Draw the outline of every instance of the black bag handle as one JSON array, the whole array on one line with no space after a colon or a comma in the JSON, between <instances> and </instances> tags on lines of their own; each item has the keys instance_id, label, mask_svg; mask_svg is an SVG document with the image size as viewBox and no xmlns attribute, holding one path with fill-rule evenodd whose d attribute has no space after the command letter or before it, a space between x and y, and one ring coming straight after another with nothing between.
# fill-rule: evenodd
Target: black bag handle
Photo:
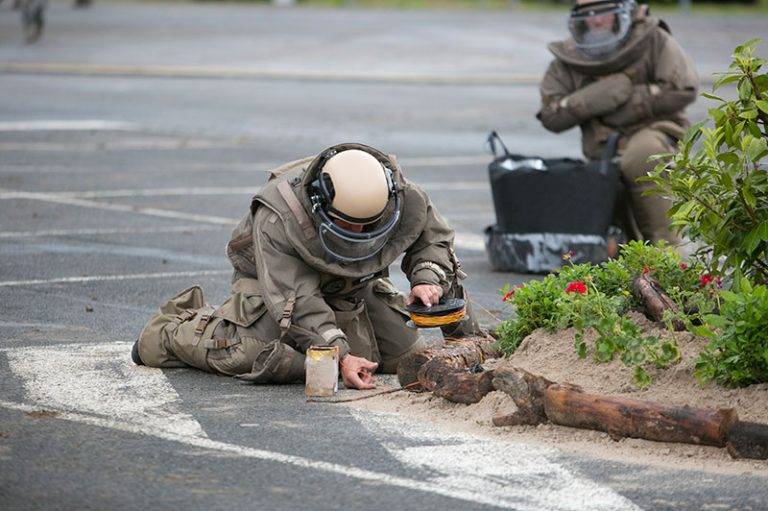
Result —
<instances>
[{"instance_id":1,"label":"black bag handle","mask_svg":"<svg viewBox=\"0 0 768 511\"><path fill-rule=\"evenodd\" d=\"M504 156L510 157L511 154L496 130L492 130L489 134L487 138L486 143L490 152L497 158L499 157L497 150L497 144L502 148L504 152Z\"/></svg>"},{"instance_id":2,"label":"black bag handle","mask_svg":"<svg viewBox=\"0 0 768 511\"><path fill-rule=\"evenodd\" d=\"M617 150L620 134L614 131L608 138L605 145L602 158L598 169L601 174L608 177L611 164Z\"/></svg>"}]
</instances>

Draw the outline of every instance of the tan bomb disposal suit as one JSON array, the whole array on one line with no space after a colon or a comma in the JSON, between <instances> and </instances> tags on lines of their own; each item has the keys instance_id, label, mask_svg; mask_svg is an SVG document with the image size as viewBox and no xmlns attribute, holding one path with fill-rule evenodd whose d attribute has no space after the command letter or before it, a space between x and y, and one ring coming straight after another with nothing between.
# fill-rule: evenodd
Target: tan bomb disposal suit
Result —
<instances>
[{"instance_id":1,"label":"tan bomb disposal suit","mask_svg":"<svg viewBox=\"0 0 768 511\"><path fill-rule=\"evenodd\" d=\"M319 240L307 190L321 156L292 162L272 171L272 178L252 200L250 209L234 230L226 251L234 269L231 297L218 308L205 304L200 287L192 287L163 305L141 332L137 347L142 363L156 367L190 366L259 383L284 383L304 378L304 354L311 345L338 345L342 359L347 353L380 363L379 370L393 373L401 356L426 346L416 330L408 327L404 299L387 277L389 266L402 255L402 268L412 287L422 283L440 285L444 297L463 297L464 292L457 279L464 276L453 249L454 232L434 207L423 190L404 178L395 160L367 146L344 144L328 150L365 149L392 171L392 179L403 206L400 220L386 244L375 256L354 263L340 262L328 257ZM464 322L444 333L456 336L480 331L469 310Z\"/></svg>"},{"instance_id":2,"label":"tan bomb disposal suit","mask_svg":"<svg viewBox=\"0 0 768 511\"><path fill-rule=\"evenodd\" d=\"M659 195L641 196L648 186L635 181L653 168L654 162L648 162L648 156L675 151L675 141L681 138L688 124L683 109L696 99L699 78L692 62L671 35L667 26L659 19L649 16L640 8L634 19L630 36L614 54L602 59L589 59L581 52L572 39L550 44L549 49L555 55L540 85L542 107L537 116L545 128L554 132L561 132L577 125L581 128L583 154L591 160L601 159L604 144L613 131L620 133L619 150L622 179L628 191L631 210L640 232L642 238L654 242L661 239L678 244L680 239L669 230L666 212L671 204Z\"/></svg>"}]
</instances>

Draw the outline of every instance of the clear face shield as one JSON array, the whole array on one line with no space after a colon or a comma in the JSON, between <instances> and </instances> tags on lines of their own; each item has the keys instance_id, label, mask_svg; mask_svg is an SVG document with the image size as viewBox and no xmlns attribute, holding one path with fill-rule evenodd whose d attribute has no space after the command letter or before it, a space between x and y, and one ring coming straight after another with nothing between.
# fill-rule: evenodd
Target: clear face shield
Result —
<instances>
[{"instance_id":1,"label":"clear face shield","mask_svg":"<svg viewBox=\"0 0 768 511\"><path fill-rule=\"evenodd\" d=\"M344 262L355 262L364 260L374 256L383 249L400 219L400 196L394 194L380 220L370 225L365 225L360 232L343 227L332 217L317 203L313 206L314 212L320 220L318 228L319 241L327 253L335 259Z\"/></svg>"},{"instance_id":2,"label":"clear face shield","mask_svg":"<svg viewBox=\"0 0 768 511\"><path fill-rule=\"evenodd\" d=\"M635 5L635 1L625 1L604 0L585 4L579 4L573 7L569 20L569 30L579 50L588 58L595 60L608 57L619 49L630 33Z\"/></svg>"}]
</instances>

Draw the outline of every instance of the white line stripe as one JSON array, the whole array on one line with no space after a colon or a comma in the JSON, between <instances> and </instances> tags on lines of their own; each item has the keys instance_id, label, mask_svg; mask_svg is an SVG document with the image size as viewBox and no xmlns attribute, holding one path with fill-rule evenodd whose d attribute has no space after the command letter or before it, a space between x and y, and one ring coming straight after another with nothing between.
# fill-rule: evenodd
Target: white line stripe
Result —
<instances>
[{"instance_id":1,"label":"white line stripe","mask_svg":"<svg viewBox=\"0 0 768 511\"><path fill-rule=\"evenodd\" d=\"M148 228L105 228L83 229L67 229L51 230L29 231L0 231L0 239L7 239L33 237L48 237L67 236L90 235L131 234L177 233L191 233L217 230L221 228L210 225L189 225L187 226L172 226Z\"/></svg>"},{"instance_id":2,"label":"white line stripe","mask_svg":"<svg viewBox=\"0 0 768 511\"><path fill-rule=\"evenodd\" d=\"M186 436L206 436L199 422L191 415L183 410L181 398L160 369L136 366L130 358L132 343L112 343L97 344L66 344L5 349L5 353L12 373L23 382L27 398L41 405L87 413Z\"/></svg>"},{"instance_id":3,"label":"white line stripe","mask_svg":"<svg viewBox=\"0 0 768 511\"><path fill-rule=\"evenodd\" d=\"M46 200L50 198L62 199L67 198L94 199L113 198L148 197L179 196L206 196L229 195L253 195L259 192L262 187L213 187L187 187L136 189L100 190L61 192L37 192L11 191L0 193L0 199L37 199ZM430 191L461 191L490 190L489 185L485 180L477 181L422 182L416 182L420 187Z\"/></svg>"},{"instance_id":4,"label":"white line stripe","mask_svg":"<svg viewBox=\"0 0 768 511\"><path fill-rule=\"evenodd\" d=\"M469 155L463 156L418 157L406 157L397 159L406 170L410 168L435 167L486 166L492 157L485 155ZM221 163L192 163L180 165L172 165L166 166L161 170L173 170L240 173L251 173L263 171L274 168L285 162L277 161L266 161L264 162L219 164ZM0 164L0 171L17 172L28 172L32 171L56 173L87 173L104 172L105 169L95 168L88 171L79 166L53 165L45 164L41 165L15 164ZM144 168L107 169L125 173L145 173L150 171ZM159 169L152 169L151 173L157 173Z\"/></svg>"},{"instance_id":5,"label":"white line stripe","mask_svg":"<svg viewBox=\"0 0 768 511\"><path fill-rule=\"evenodd\" d=\"M126 131L130 131L138 129L137 125L130 123L118 121L100 120L28 120L26 121L18 121L0 122L0 131L75 131L98 130Z\"/></svg>"},{"instance_id":6,"label":"white line stripe","mask_svg":"<svg viewBox=\"0 0 768 511\"><path fill-rule=\"evenodd\" d=\"M86 63L40 62L7 62L0 62L0 72L26 74L70 74L90 76L137 76L183 78L244 79L292 80L305 81L390 83L440 85L483 86L538 85L541 75L517 73L495 74L438 74L337 72L321 70L299 69L273 69L238 67L158 65L111 65Z\"/></svg>"},{"instance_id":7,"label":"white line stripe","mask_svg":"<svg viewBox=\"0 0 768 511\"><path fill-rule=\"evenodd\" d=\"M443 430L431 423L417 420L406 415L354 410L352 415L380 441L381 445L396 459L405 465L428 473L427 480L436 485L483 494L519 511L555 510L560 511L596 511L639 510L633 503L613 490L576 475L556 461L558 451L534 444L513 443Z\"/></svg>"},{"instance_id":8,"label":"white line stripe","mask_svg":"<svg viewBox=\"0 0 768 511\"><path fill-rule=\"evenodd\" d=\"M96 142L85 142L75 141L70 143L64 142L0 142L0 151L75 151L79 152L88 151L123 150L171 150L194 149L223 149L244 146L242 142L223 140L224 141L183 139L174 138L162 139L142 139Z\"/></svg>"},{"instance_id":9,"label":"white line stripe","mask_svg":"<svg viewBox=\"0 0 768 511\"><path fill-rule=\"evenodd\" d=\"M434 494L465 501L511 509L516 506L500 501L497 497L485 495L481 493L454 488L450 488L437 484L339 464L314 460L298 456L284 454L266 450L251 448L201 437L181 435L148 427L85 414L60 410L48 407L42 407L21 403L0 400L0 407L23 412L54 412L56 419L64 420L136 434L149 436L199 448L228 453L244 457L289 465L303 469L315 470L360 480Z\"/></svg>"},{"instance_id":10,"label":"white line stripe","mask_svg":"<svg viewBox=\"0 0 768 511\"><path fill-rule=\"evenodd\" d=\"M198 270L196 271L166 272L117 275L103 275L72 277L66 277L47 279L38 279L7 281L0 281L0 287L10 287L52 284L84 283L91 282L101 282L168 278L196 276L222 275L231 273L231 270Z\"/></svg>"},{"instance_id":11,"label":"white line stripe","mask_svg":"<svg viewBox=\"0 0 768 511\"><path fill-rule=\"evenodd\" d=\"M222 225L233 225L237 223L237 219L207 215L203 215L148 207L142 207L102 202L66 197L51 193L19 192L6 192L0 194L0 199L20 199L39 200L47 202L120 212L142 214L150 216L165 218L177 219Z\"/></svg>"}]
</instances>

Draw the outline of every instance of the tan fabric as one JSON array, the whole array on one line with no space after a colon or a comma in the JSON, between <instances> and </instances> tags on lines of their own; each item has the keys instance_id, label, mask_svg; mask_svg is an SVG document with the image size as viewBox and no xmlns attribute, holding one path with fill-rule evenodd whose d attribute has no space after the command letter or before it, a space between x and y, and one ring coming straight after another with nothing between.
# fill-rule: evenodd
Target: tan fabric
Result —
<instances>
[{"instance_id":1,"label":"tan fabric","mask_svg":"<svg viewBox=\"0 0 768 511\"><path fill-rule=\"evenodd\" d=\"M647 191L652 186L646 183L637 183L637 178L644 176L654 167L657 162L649 161L649 157L656 154L673 152L674 148L671 137L660 129L646 128L637 132L629 138L620 158L620 165L622 180L627 189L629 204L624 205L629 207L643 239L653 242L664 240L676 245L680 243L681 239L669 229L669 219L666 214L671 205L670 201L657 194L643 196L643 192Z\"/></svg>"},{"instance_id":2,"label":"tan fabric","mask_svg":"<svg viewBox=\"0 0 768 511\"><path fill-rule=\"evenodd\" d=\"M397 227L389 244L372 259L343 265L326 259L316 239L308 237L277 187L289 185L300 205L309 214L309 202L305 191L307 158L273 171L273 178L254 199L248 212L234 230L226 251L234 269L231 298L217 308L206 306L199 287L191 288L165 304L142 331L139 342L139 354L146 365L164 367L185 364L208 371L242 376L244 380L260 382L274 377L269 374L283 374L282 378L292 378L307 348L313 345L338 344L342 356L348 353L382 362L382 369L394 370L398 359L418 345L418 332L406 326L408 316L404 308L404 298L387 278L389 265L403 255L402 268L413 284L430 283L442 286L448 297L464 295L455 275L463 275L453 249L453 231L435 209L423 191L403 178L395 162L381 155L390 164L403 204L403 219ZM458 331L480 329L472 317ZM211 315L201 332L198 326L203 309ZM271 342L278 339L292 349L276 349Z\"/></svg>"},{"instance_id":3,"label":"tan fabric","mask_svg":"<svg viewBox=\"0 0 768 511\"><path fill-rule=\"evenodd\" d=\"M695 100L699 80L693 63L670 34L665 24L657 19L644 16L642 9L634 23L631 37L617 54L603 61L591 61L582 56L571 39L549 45L554 57L540 85L542 104L538 117L545 128L558 133L579 125L582 133L582 150L587 159L601 159L604 145L611 133L617 132L622 136L620 140L622 177L628 193L628 201L618 206L625 209L619 217L633 216L642 238L652 241L663 239L677 244L680 238L669 231L666 212L671 204L657 195L641 196L648 186L638 184L635 179L646 174L654 165L646 161L650 155L674 151L673 139L681 138L688 124L683 109ZM631 229L632 221L624 227Z\"/></svg>"},{"instance_id":4,"label":"tan fabric","mask_svg":"<svg viewBox=\"0 0 768 511\"><path fill-rule=\"evenodd\" d=\"M579 125L582 132L582 149L587 158L600 159L604 142L614 130L627 136L658 121L667 121L681 128L689 125L682 110L696 99L698 79L693 63L659 20L641 15L635 21L630 39L617 54L603 61L591 61L582 56L571 39L553 44L549 47L555 58L551 63L540 85L542 104L538 117L544 126L551 131L560 132ZM631 94L623 101L625 83L621 82L618 91L602 84L606 79L620 81L616 74L626 75L632 83ZM604 99L596 99L602 90L605 94ZM614 109L606 113L606 108L613 105Z\"/></svg>"}]
</instances>

